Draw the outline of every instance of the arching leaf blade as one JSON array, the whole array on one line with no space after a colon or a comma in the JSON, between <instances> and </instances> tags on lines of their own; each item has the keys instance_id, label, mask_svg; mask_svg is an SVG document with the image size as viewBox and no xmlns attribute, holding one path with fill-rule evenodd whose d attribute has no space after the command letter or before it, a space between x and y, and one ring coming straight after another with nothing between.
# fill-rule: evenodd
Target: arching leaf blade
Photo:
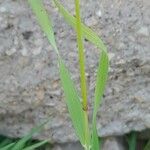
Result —
<instances>
[{"instance_id":1,"label":"arching leaf blade","mask_svg":"<svg viewBox=\"0 0 150 150\"><path fill-rule=\"evenodd\" d=\"M82 29L84 38L85 38L98 47L101 52L101 54L98 69L97 73L96 86L95 90L94 105L93 120L92 127L92 137L91 142L92 146L92 150L99 150L98 137L96 126L96 117L99 105L100 105L101 99L104 92L105 87L107 79L108 73L109 60L108 59L107 49L103 42L102 41L97 35L97 34L83 24L82 25ZM70 15L69 13L58 0L54 0L54 1L56 5L59 9L60 12L68 23L69 24L76 30L76 18Z\"/></svg>"},{"instance_id":2,"label":"arching leaf blade","mask_svg":"<svg viewBox=\"0 0 150 150\"><path fill-rule=\"evenodd\" d=\"M27 147L22 150L36 150L34 149L38 148L43 145L49 142L47 140L43 140L45 141L42 141Z\"/></svg>"},{"instance_id":3,"label":"arching leaf blade","mask_svg":"<svg viewBox=\"0 0 150 150\"><path fill-rule=\"evenodd\" d=\"M108 76L108 56L105 51L102 51L100 57L99 64L97 72L96 85L95 89L94 102L94 114L93 112L94 119L96 116L96 114L98 110L99 104L100 106L101 99L104 93L107 80Z\"/></svg>"},{"instance_id":4,"label":"arching leaf blade","mask_svg":"<svg viewBox=\"0 0 150 150\"><path fill-rule=\"evenodd\" d=\"M100 150L99 145L99 138L97 132L96 126L96 122L95 122L92 127L92 131L91 144L91 150Z\"/></svg>"},{"instance_id":5,"label":"arching leaf blade","mask_svg":"<svg viewBox=\"0 0 150 150\"><path fill-rule=\"evenodd\" d=\"M96 46L102 51L105 51L107 54L107 52L106 49L107 51L106 47L103 42L98 35L94 32L88 27L82 23L82 30L84 38L88 40ZM58 7L59 11L64 18L68 24L76 30L77 30L76 27L76 18L74 16L70 15L70 14L63 6L58 0L53 0L56 6Z\"/></svg>"},{"instance_id":6,"label":"arching leaf blade","mask_svg":"<svg viewBox=\"0 0 150 150\"><path fill-rule=\"evenodd\" d=\"M21 139L15 144L11 150L19 150L23 149L27 141L31 139L33 135L33 134L37 133L42 130L43 126L49 121L47 121L43 123L39 125L38 125L29 132L26 136Z\"/></svg>"},{"instance_id":7,"label":"arching leaf blade","mask_svg":"<svg viewBox=\"0 0 150 150\"><path fill-rule=\"evenodd\" d=\"M15 144L16 143L11 143L5 146L0 148L0 150L10 150L10 148L12 148Z\"/></svg>"},{"instance_id":8,"label":"arching leaf blade","mask_svg":"<svg viewBox=\"0 0 150 150\"><path fill-rule=\"evenodd\" d=\"M70 74L64 63L60 57L59 61L59 65L60 75L62 85L65 95L65 99L68 109L71 119L77 135L79 138L82 145L83 145L85 141L84 140L84 134L85 136L84 129L84 113L82 107L82 103L81 105L80 99L76 90L73 82L70 76Z\"/></svg>"},{"instance_id":9,"label":"arching leaf blade","mask_svg":"<svg viewBox=\"0 0 150 150\"><path fill-rule=\"evenodd\" d=\"M106 53L104 52L106 51L102 51L101 54L98 68L97 72L96 87L95 89L94 104L93 121L92 124L93 129L92 132L92 150L99 150L98 137L96 126L96 117L100 103L101 103L101 101L105 88L107 80L108 72L108 57Z\"/></svg>"},{"instance_id":10,"label":"arching leaf blade","mask_svg":"<svg viewBox=\"0 0 150 150\"><path fill-rule=\"evenodd\" d=\"M150 150L150 140L149 140L144 149L145 150Z\"/></svg>"},{"instance_id":11,"label":"arching leaf blade","mask_svg":"<svg viewBox=\"0 0 150 150\"><path fill-rule=\"evenodd\" d=\"M32 9L35 14L39 24L40 24L41 27L43 31L47 37L50 43L58 54L58 51L55 39L53 28L52 23L50 17L48 17L48 15L41 0L28 0L29 3Z\"/></svg>"}]
</instances>

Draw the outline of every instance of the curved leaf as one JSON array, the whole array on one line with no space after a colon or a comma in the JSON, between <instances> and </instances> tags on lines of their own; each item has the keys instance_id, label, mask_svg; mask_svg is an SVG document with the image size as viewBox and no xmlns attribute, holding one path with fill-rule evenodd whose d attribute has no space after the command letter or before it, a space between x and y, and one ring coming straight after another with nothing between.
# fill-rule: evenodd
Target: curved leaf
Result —
<instances>
[{"instance_id":1,"label":"curved leaf","mask_svg":"<svg viewBox=\"0 0 150 150\"><path fill-rule=\"evenodd\" d=\"M47 37L49 41L57 53L58 53L58 47L57 49L55 38L53 29L51 21L47 14L47 13L45 9L41 0L28 0L29 3L32 9L35 14L40 25L43 31Z\"/></svg>"},{"instance_id":2,"label":"curved leaf","mask_svg":"<svg viewBox=\"0 0 150 150\"><path fill-rule=\"evenodd\" d=\"M100 49L101 52L99 64L97 73L96 86L95 90L94 105L93 119L92 126L92 138L91 142L92 146L92 150L99 150L99 146L98 137L96 126L96 117L99 105L100 105L101 99L104 92L107 79L108 72L108 68L109 62L107 53L106 49L107 50L101 39L97 36L97 34L93 32L90 28L86 27L83 23L82 25L82 29L84 38L85 38L91 42ZM54 1L56 5L59 9L60 12L68 23L76 30L77 30L76 25L76 18L70 15L69 13L58 0L54 0Z\"/></svg>"},{"instance_id":3,"label":"curved leaf","mask_svg":"<svg viewBox=\"0 0 150 150\"><path fill-rule=\"evenodd\" d=\"M38 21L40 24L44 32L47 36L51 44L55 49L57 51L59 64L60 76L62 84L66 98L66 102L68 107L69 113L73 123L76 133L80 140L83 145L84 143L84 115L81 104L80 99L77 93L72 80L71 79L69 72L65 66L60 56L59 55L55 41L55 39L51 21L50 21L42 3L41 0L29 0L29 2L38 19ZM38 11L41 10L43 11Z\"/></svg>"},{"instance_id":4,"label":"curved leaf","mask_svg":"<svg viewBox=\"0 0 150 150\"><path fill-rule=\"evenodd\" d=\"M43 145L49 142L47 140L43 140L45 141L42 141L27 147L22 150L36 150L34 149L38 148Z\"/></svg>"},{"instance_id":5,"label":"curved leaf","mask_svg":"<svg viewBox=\"0 0 150 150\"><path fill-rule=\"evenodd\" d=\"M145 150L150 150L150 140L149 140L144 149Z\"/></svg>"},{"instance_id":6,"label":"curved leaf","mask_svg":"<svg viewBox=\"0 0 150 150\"><path fill-rule=\"evenodd\" d=\"M42 130L43 127L48 121L45 122L39 125L34 128L24 137L17 142L11 150L19 150L23 149L27 141L30 140L33 135L33 134L37 133Z\"/></svg>"},{"instance_id":7,"label":"curved leaf","mask_svg":"<svg viewBox=\"0 0 150 150\"><path fill-rule=\"evenodd\" d=\"M16 143L11 143L1 148L0 149L1 150L10 150L10 148L12 148L15 144Z\"/></svg>"},{"instance_id":8,"label":"curved leaf","mask_svg":"<svg viewBox=\"0 0 150 150\"><path fill-rule=\"evenodd\" d=\"M84 112L82 108L82 103L81 105L80 99L78 95L72 80L71 79L70 75L62 60L61 61L61 57L59 60L59 65L61 81L64 92L65 93L66 101L68 107L69 113L73 123L73 125L79 138L82 145L84 145L85 140L84 135L85 135L84 131Z\"/></svg>"}]
</instances>

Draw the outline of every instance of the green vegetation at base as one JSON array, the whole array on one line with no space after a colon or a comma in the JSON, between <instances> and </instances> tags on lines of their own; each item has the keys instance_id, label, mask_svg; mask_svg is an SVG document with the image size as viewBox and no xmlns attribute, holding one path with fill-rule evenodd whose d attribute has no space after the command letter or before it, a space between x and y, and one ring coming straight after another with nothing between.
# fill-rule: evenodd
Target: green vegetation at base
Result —
<instances>
[{"instance_id":1,"label":"green vegetation at base","mask_svg":"<svg viewBox=\"0 0 150 150\"><path fill-rule=\"evenodd\" d=\"M15 139L17 140L12 139L2 136L0 138L0 150L35 150L35 149L40 147L46 144L47 142L48 144L48 140L40 141L31 141L33 135L40 132L45 124L46 124L46 122L44 123L39 125L32 129L27 135L20 139Z\"/></svg>"}]
</instances>

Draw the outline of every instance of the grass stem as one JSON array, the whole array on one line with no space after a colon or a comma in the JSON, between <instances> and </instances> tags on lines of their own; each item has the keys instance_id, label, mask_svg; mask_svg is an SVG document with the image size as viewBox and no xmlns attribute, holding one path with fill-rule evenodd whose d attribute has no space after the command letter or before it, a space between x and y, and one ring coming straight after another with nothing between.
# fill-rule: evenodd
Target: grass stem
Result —
<instances>
[{"instance_id":1,"label":"grass stem","mask_svg":"<svg viewBox=\"0 0 150 150\"><path fill-rule=\"evenodd\" d=\"M129 146L129 150L136 150L136 146L137 138L137 133L135 132L131 132L128 139Z\"/></svg>"},{"instance_id":2,"label":"grass stem","mask_svg":"<svg viewBox=\"0 0 150 150\"><path fill-rule=\"evenodd\" d=\"M81 26L80 10L80 0L75 0L76 11L77 25L77 36L78 50L79 58L80 72L81 88L82 99L83 103L83 109L86 110L87 110L87 94L86 81L85 70L85 66L84 62L85 64L84 49L83 40Z\"/></svg>"},{"instance_id":3,"label":"grass stem","mask_svg":"<svg viewBox=\"0 0 150 150\"><path fill-rule=\"evenodd\" d=\"M87 93L86 83L85 68L85 64L84 47L82 33L80 12L80 0L75 0L75 6L77 22L76 23L77 31L77 35L78 51L79 57L80 73L81 86L82 102L84 113L85 130L85 147L84 145L85 150L90 150L90 136L89 127L88 114L88 110Z\"/></svg>"}]
</instances>

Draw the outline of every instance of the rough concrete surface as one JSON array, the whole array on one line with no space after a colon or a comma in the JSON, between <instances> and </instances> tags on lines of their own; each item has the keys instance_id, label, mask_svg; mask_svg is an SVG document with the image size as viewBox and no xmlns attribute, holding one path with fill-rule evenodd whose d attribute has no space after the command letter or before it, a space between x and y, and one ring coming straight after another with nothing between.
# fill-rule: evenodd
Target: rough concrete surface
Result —
<instances>
[{"instance_id":1,"label":"rough concrete surface","mask_svg":"<svg viewBox=\"0 0 150 150\"><path fill-rule=\"evenodd\" d=\"M56 59L56 55L41 31L36 21L35 17L32 13L26 0L0 0L0 133L12 137L18 137L22 136L36 124L44 121L47 117L51 118L49 123L45 127L42 133L37 136L38 139L50 138L51 142L63 143L77 140L73 129L70 120L64 100L64 96L61 88ZM122 135L133 130L139 131L150 128L150 8L150 0L112 0L110 3L110 0L82 0L82 20L91 28L101 36L108 48L110 60L109 77L107 87L98 116L98 132L100 136ZM77 55L76 36L75 32L66 24L51 1L45 0L46 7L51 15L54 23L55 33L61 54L65 60L75 82L79 88L79 80ZM86 40L85 44L86 50L86 67L88 81L90 113L92 110L92 100L95 82L95 71L98 64L99 50ZM65 7L74 15L74 8L73 1L67 0L62 0Z\"/></svg>"},{"instance_id":2,"label":"rough concrete surface","mask_svg":"<svg viewBox=\"0 0 150 150\"><path fill-rule=\"evenodd\" d=\"M64 144L60 144L53 147L52 150L83 150L83 149L79 143L66 143ZM49 150L51 149L47 149L45 150Z\"/></svg>"},{"instance_id":3,"label":"rough concrete surface","mask_svg":"<svg viewBox=\"0 0 150 150\"><path fill-rule=\"evenodd\" d=\"M126 150L126 148L124 147L126 147L123 141L124 141L122 138L122 137L117 138L113 137L108 137L110 138L106 138L103 142L102 150Z\"/></svg>"}]
</instances>

